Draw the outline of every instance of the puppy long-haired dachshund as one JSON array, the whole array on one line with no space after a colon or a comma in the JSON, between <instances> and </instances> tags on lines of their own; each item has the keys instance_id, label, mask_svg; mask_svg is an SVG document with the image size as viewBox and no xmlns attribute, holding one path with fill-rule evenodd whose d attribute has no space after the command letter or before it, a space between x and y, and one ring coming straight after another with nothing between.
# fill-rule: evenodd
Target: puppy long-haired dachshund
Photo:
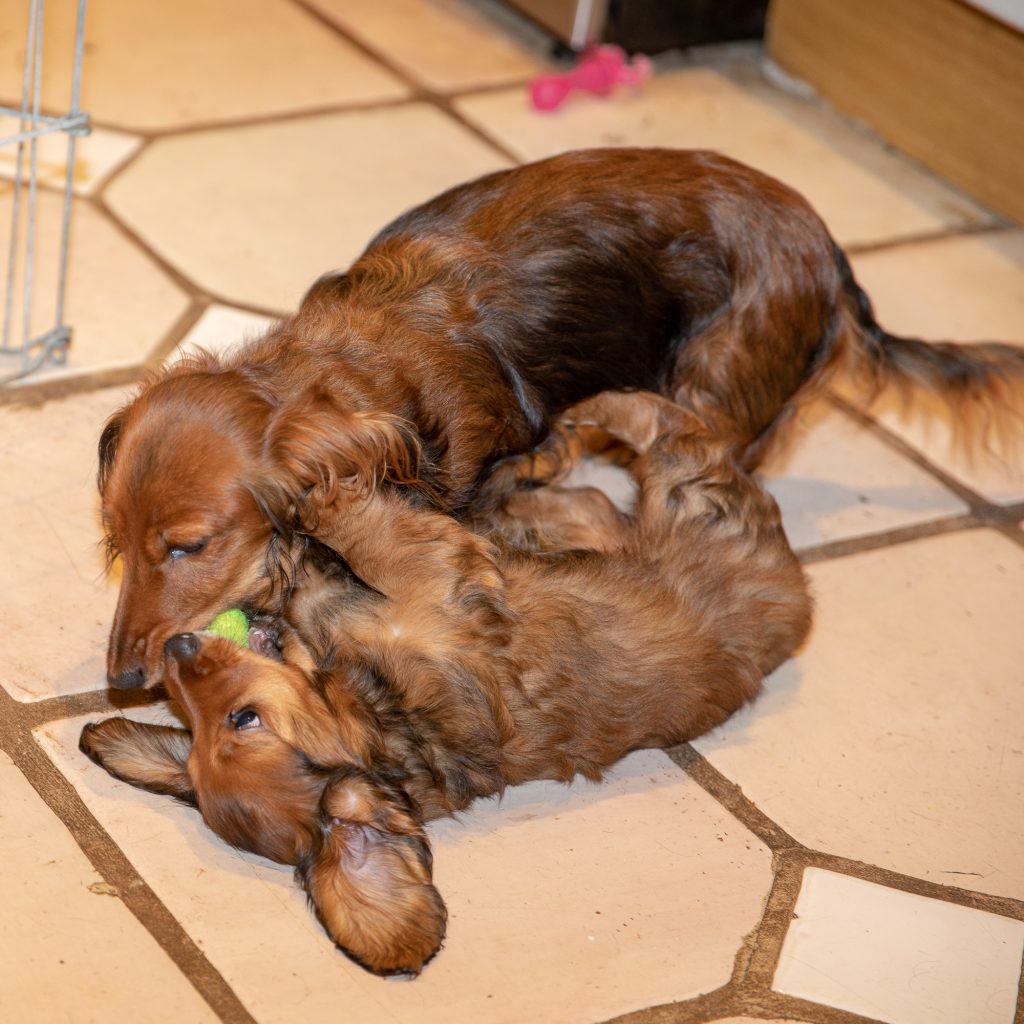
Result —
<instances>
[{"instance_id":1,"label":"puppy long-haired dachshund","mask_svg":"<svg viewBox=\"0 0 1024 1024\"><path fill-rule=\"evenodd\" d=\"M392 484L414 501L457 515L495 503L488 473L499 460L536 447L562 409L606 389L646 389L664 394L696 414L748 469L756 463L800 396L817 389L839 363L857 363L871 379L929 388L956 403L959 422L975 406L996 419L1010 384L1024 378L1024 351L1000 345L955 346L894 337L880 328L840 249L803 198L766 175L711 152L652 150L587 150L490 175L445 193L386 226L348 272L324 278L311 289L295 315L229 358L201 355L161 372L109 421L99 442L101 506L110 551L123 557L122 584L108 649L108 679L117 687L158 683L163 671L163 644L172 634L204 628L218 612L240 603L252 611L279 611L291 577L291 507L323 472Z\"/></svg>"},{"instance_id":2,"label":"puppy long-haired dachshund","mask_svg":"<svg viewBox=\"0 0 1024 1024\"><path fill-rule=\"evenodd\" d=\"M253 628L250 651L212 634L178 634L166 643L166 686L191 723L191 732L115 718L84 728L80 746L92 759L126 782L195 803L208 825L229 843L291 865L325 928L342 951L375 973L417 973L439 948L445 932L446 909L434 885L424 822L531 779L599 779L604 769L634 749L672 745L709 731L757 694L763 678L792 654L809 629L811 609L804 575L785 538L773 499L736 463L728 444L705 430L691 413L653 394L607 394L574 410L575 422L630 448L638 495L633 513L621 514L600 491L544 488L527 492L515 515L534 524L548 549L567 544L587 548L559 554L522 552L490 542L442 512L412 508L399 492L341 487L319 515L330 544L365 583L353 584L341 562L300 577L280 645L267 625Z\"/></svg>"}]
</instances>

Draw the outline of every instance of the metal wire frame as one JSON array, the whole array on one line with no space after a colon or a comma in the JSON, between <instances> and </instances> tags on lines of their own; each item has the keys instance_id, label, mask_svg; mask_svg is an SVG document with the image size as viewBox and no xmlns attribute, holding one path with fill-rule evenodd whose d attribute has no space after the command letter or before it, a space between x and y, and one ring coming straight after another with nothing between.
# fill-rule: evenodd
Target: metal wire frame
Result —
<instances>
[{"instance_id":1,"label":"metal wire frame","mask_svg":"<svg viewBox=\"0 0 1024 1024\"><path fill-rule=\"evenodd\" d=\"M77 137L90 133L88 115L79 109L81 73L83 60L86 0L78 0L70 106L68 113L58 117L43 115L40 110L41 87L43 74L43 30L44 0L30 0L21 102L19 109L0 107L0 114L16 118L19 129L12 135L0 137L0 146L17 145L0 348L0 356L22 357L20 363L12 372L0 373L0 386L22 377L49 363L65 364L72 330L64 321L68 254ZM32 334L33 293L36 246L39 138L56 132L67 135L67 153L59 250L59 261L53 326L39 334ZM13 309L15 290L20 284L22 293L20 341L16 339ZM17 280L19 250L22 257L21 280ZM24 213L24 243L19 242Z\"/></svg>"}]
</instances>

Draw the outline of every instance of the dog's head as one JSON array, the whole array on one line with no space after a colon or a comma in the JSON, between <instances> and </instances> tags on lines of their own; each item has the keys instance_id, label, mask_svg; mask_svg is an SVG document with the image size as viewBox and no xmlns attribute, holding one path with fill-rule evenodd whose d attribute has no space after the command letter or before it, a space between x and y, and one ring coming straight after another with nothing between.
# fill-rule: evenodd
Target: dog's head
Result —
<instances>
[{"instance_id":1,"label":"dog's head","mask_svg":"<svg viewBox=\"0 0 1024 1024\"><path fill-rule=\"evenodd\" d=\"M193 739L186 768L194 798L207 824L229 843L297 867L296 874L322 924L340 948L363 966L380 974L416 974L442 945L447 911L432 881L432 856L416 810L406 793L374 767L373 756L380 743L372 716L345 687L320 688L295 665L259 653L275 653L259 644L254 652L212 635L182 634L167 641L165 683L191 720Z\"/></svg>"},{"instance_id":2,"label":"dog's head","mask_svg":"<svg viewBox=\"0 0 1024 1024\"><path fill-rule=\"evenodd\" d=\"M303 549L302 527L315 528L317 502L330 501L337 486L372 486L385 479L408 483L416 479L417 449L414 433L396 416L355 411L345 401L313 387L286 401L274 400L239 371L222 370L209 363L183 364L152 384L108 422L99 442L99 485L109 554L122 562L121 588L108 648L108 679L115 688L150 686L161 680L164 642L174 634L202 629L223 609L240 605L250 611L279 611L289 589L292 570ZM299 503L311 521L297 522Z\"/></svg>"}]
</instances>

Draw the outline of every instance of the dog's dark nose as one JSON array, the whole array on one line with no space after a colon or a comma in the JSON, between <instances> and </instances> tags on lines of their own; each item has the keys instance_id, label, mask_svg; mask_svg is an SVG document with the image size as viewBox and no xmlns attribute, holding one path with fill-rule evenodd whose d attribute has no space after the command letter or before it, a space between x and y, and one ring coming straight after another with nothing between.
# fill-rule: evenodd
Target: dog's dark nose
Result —
<instances>
[{"instance_id":1,"label":"dog's dark nose","mask_svg":"<svg viewBox=\"0 0 1024 1024\"><path fill-rule=\"evenodd\" d=\"M164 646L165 656L180 661L187 661L193 659L200 647L199 637L192 633L184 633L173 636L167 640Z\"/></svg>"},{"instance_id":2,"label":"dog's dark nose","mask_svg":"<svg viewBox=\"0 0 1024 1024\"><path fill-rule=\"evenodd\" d=\"M145 683L145 673L142 666L128 668L115 676L108 676L108 681L111 686L118 689L130 689L143 687Z\"/></svg>"}]
</instances>

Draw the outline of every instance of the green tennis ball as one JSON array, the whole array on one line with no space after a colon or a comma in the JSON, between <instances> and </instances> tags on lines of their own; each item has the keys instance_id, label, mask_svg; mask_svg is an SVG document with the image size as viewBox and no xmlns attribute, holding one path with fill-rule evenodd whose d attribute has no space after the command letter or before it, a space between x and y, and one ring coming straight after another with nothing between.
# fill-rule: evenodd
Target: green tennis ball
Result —
<instances>
[{"instance_id":1,"label":"green tennis ball","mask_svg":"<svg viewBox=\"0 0 1024 1024\"><path fill-rule=\"evenodd\" d=\"M207 631L230 640L243 647L248 647L249 620L241 609L235 608L223 612L216 616L209 626Z\"/></svg>"}]
</instances>

